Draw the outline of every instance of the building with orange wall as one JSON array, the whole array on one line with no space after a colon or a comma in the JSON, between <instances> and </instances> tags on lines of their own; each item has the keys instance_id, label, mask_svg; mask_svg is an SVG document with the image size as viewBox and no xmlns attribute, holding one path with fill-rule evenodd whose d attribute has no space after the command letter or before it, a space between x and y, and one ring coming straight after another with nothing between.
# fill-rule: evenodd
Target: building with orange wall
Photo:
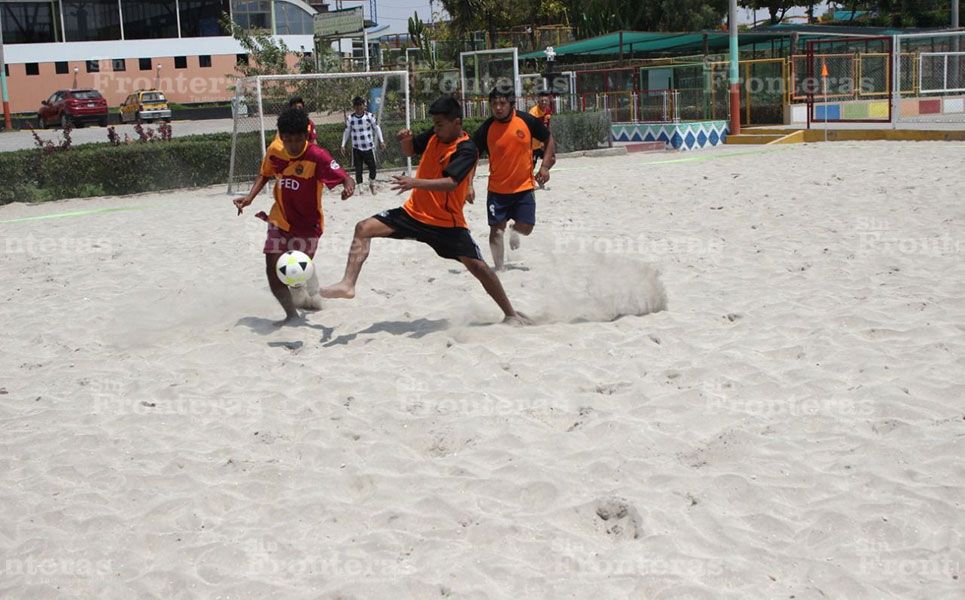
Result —
<instances>
[{"instance_id":1,"label":"building with orange wall","mask_svg":"<svg viewBox=\"0 0 965 600\"><path fill-rule=\"evenodd\" d=\"M237 62L249 60L240 44L220 28L220 14L228 12L235 23L242 27L268 29L296 53L313 51L313 17L317 10L300 0L153 0L59 0L0 3L7 82L12 112L31 113L56 90L70 88L93 88L99 90L111 106L117 106L136 89L157 87L173 102L184 103L224 101L230 98L230 86Z\"/></svg>"}]
</instances>

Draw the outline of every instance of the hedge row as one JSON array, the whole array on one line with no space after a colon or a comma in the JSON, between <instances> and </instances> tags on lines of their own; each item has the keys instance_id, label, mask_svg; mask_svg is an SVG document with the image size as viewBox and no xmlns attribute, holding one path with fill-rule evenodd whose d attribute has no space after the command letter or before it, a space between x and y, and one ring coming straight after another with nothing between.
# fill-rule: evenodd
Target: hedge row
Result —
<instances>
[{"instance_id":1,"label":"hedge row","mask_svg":"<svg viewBox=\"0 0 965 600\"><path fill-rule=\"evenodd\" d=\"M220 184L226 182L231 152L231 133L219 133L175 138L167 142L133 143L115 146L108 143L79 145L67 150L45 154L36 149L0 153L0 204L15 202L36 202L75 197L118 195ZM609 123L601 113L573 113L553 116L552 128L560 152L597 148L609 138ZM256 131L240 135L235 167L242 173L256 173L260 156L260 137ZM404 164L393 124L386 124L384 131L389 147L383 158L383 167L397 167ZM319 143L335 153L341 144L342 124L329 124L318 127ZM463 126L472 133L482 122L477 119L467 119ZM432 126L430 121L412 123L412 129L418 132ZM269 140L274 136L274 131L265 133Z\"/></svg>"}]
</instances>

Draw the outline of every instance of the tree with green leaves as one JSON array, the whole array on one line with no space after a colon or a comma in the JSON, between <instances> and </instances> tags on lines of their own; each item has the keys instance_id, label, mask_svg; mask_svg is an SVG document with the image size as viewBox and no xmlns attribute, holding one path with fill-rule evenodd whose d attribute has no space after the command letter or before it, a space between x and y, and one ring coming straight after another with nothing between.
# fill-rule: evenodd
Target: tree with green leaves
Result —
<instances>
[{"instance_id":1,"label":"tree with green leaves","mask_svg":"<svg viewBox=\"0 0 965 600\"><path fill-rule=\"evenodd\" d=\"M769 15L769 23L772 25L780 23L791 9L797 7L810 8L813 12L813 6L817 3L809 0L742 0L738 3L743 7L757 11L763 9L767 10Z\"/></svg>"}]
</instances>

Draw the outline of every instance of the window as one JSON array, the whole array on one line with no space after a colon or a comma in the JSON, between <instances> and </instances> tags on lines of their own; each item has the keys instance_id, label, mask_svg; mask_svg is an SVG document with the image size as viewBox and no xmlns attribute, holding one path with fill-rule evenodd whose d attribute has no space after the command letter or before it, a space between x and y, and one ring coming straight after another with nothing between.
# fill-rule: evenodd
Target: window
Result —
<instances>
[{"instance_id":1,"label":"window","mask_svg":"<svg viewBox=\"0 0 965 600\"><path fill-rule=\"evenodd\" d=\"M39 63L25 63L25 67L26 75L31 76L35 76L39 75Z\"/></svg>"},{"instance_id":2,"label":"window","mask_svg":"<svg viewBox=\"0 0 965 600\"><path fill-rule=\"evenodd\" d=\"M87 60L86 63L86 71L89 73L95 73L100 71L99 61L95 60Z\"/></svg>"},{"instance_id":3,"label":"window","mask_svg":"<svg viewBox=\"0 0 965 600\"><path fill-rule=\"evenodd\" d=\"M112 59L112 70L115 72L122 72L126 71L126 59Z\"/></svg>"},{"instance_id":4,"label":"window","mask_svg":"<svg viewBox=\"0 0 965 600\"><path fill-rule=\"evenodd\" d=\"M176 0L153 0L148 2L122 2L122 14L124 26L124 39L133 39L178 38L178 25Z\"/></svg>"},{"instance_id":5,"label":"window","mask_svg":"<svg viewBox=\"0 0 965 600\"><path fill-rule=\"evenodd\" d=\"M244 29L271 29L271 17L270 13L271 3L267 0L243 1L245 0L232 0L232 9L234 21L238 26Z\"/></svg>"},{"instance_id":6,"label":"window","mask_svg":"<svg viewBox=\"0 0 965 600\"><path fill-rule=\"evenodd\" d=\"M0 21L2 21L2 37L5 44L34 43L48 43L62 41L59 16L54 7L55 3L51 2L40 3L36 2L2 2L0 6Z\"/></svg>"},{"instance_id":7,"label":"window","mask_svg":"<svg viewBox=\"0 0 965 600\"><path fill-rule=\"evenodd\" d=\"M10 77L9 69L9 65L10 64L6 63L4 65L4 72L6 77Z\"/></svg>"},{"instance_id":8,"label":"window","mask_svg":"<svg viewBox=\"0 0 965 600\"><path fill-rule=\"evenodd\" d=\"M141 101L145 103L154 102L166 102L165 96L160 92L144 92L141 97Z\"/></svg>"},{"instance_id":9,"label":"window","mask_svg":"<svg viewBox=\"0 0 965 600\"><path fill-rule=\"evenodd\" d=\"M149 71L152 69L151 58L139 58L139 70L144 71Z\"/></svg>"},{"instance_id":10,"label":"window","mask_svg":"<svg viewBox=\"0 0 965 600\"><path fill-rule=\"evenodd\" d=\"M55 64L55 70L56 74L65 74L69 73L69 67L68 62L64 61L56 61Z\"/></svg>"},{"instance_id":11,"label":"window","mask_svg":"<svg viewBox=\"0 0 965 600\"><path fill-rule=\"evenodd\" d=\"M74 98L84 100L98 99L102 98L101 94L95 90L82 90L70 92L70 95Z\"/></svg>"},{"instance_id":12,"label":"window","mask_svg":"<svg viewBox=\"0 0 965 600\"><path fill-rule=\"evenodd\" d=\"M84 41L117 40L121 38L120 31L120 20L119 3L115 0L61 0L63 15L66 41Z\"/></svg>"},{"instance_id":13,"label":"window","mask_svg":"<svg viewBox=\"0 0 965 600\"><path fill-rule=\"evenodd\" d=\"M297 6L288 2L280 1L274 2L275 12L275 34L280 35L295 34L310 35L314 33L313 16Z\"/></svg>"},{"instance_id":14,"label":"window","mask_svg":"<svg viewBox=\"0 0 965 600\"><path fill-rule=\"evenodd\" d=\"M181 24L181 37L210 37L228 35L222 28L220 24L221 14L230 12L229 0L180 0L179 5Z\"/></svg>"},{"instance_id":15,"label":"window","mask_svg":"<svg viewBox=\"0 0 965 600\"><path fill-rule=\"evenodd\" d=\"M176 69L187 69L187 57L183 56L175 56L174 59L174 64Z\"/></svg>"},{"instance_id":16,"label":"window","mask_svg":"<svg viewBox=\"0 0 965 600\"><path fill-rule=\"evenodd\" d=\"M199 66L203 68L209 68L212 66L211 55L202 55L197 58L199 58Z\"/></svg>"},{"instance_id":17,"label":"window","mask_svg":"<svg viewBox=\"0 0 965 600\"><path fill-rule=\"evenodd\" d=\"M248 54L236 54L236 64L248 66L250 63Z\"/></svg>"}]
</instances>

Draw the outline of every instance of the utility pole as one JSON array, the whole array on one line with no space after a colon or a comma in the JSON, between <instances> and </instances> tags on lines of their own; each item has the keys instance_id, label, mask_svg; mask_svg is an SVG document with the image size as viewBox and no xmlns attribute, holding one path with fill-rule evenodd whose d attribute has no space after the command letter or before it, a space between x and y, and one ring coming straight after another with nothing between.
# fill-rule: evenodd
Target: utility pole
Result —
<instances>
[{"instance_id":1,"label":"utility pole","mask_svg":"<svg viewBox=\"0 0 965 600\"><path fill-rule=\"evenodd\" d=\"M0 95L2 95L2 105L3 109L5 130L9 132L12 128L12 123L6 77L6 65L4 55L4 48L2 26L0 24Z\"/></svg>"},{"instance_id":2,"label":"utility pole","mask_svg":"<svg viewBox=\"0 0 965 600\"><path fill-rule=\"evenodd\" d=\"M739 70L738 31L737 6L737 0L730 0L729 4L730 78L730 135L739 135L741 131L740 114L740 93Z\"/></svg>"}]
</instances>

